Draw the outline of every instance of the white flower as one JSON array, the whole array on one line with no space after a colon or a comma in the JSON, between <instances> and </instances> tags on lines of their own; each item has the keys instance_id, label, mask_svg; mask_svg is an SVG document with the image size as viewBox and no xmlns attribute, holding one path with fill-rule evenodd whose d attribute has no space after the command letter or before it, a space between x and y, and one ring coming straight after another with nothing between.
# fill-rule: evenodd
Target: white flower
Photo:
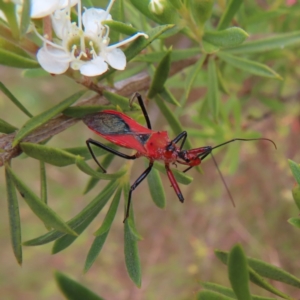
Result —
<instances>
[{"instance_id":1,"label":"white flower","mask_svg":"<svg viewBox=\"0 0 300 300\"><path fill-rule=\"evenodd\" d=\"M53 13L55 11L64 8L68 6L73 6L77 4L79 0L49 0L45 1L41 0L31 0L31 18L42 18Z\"/></svg>"},{"instance_id":2,"label":"white flower","mask_svg":"<svg viewBox=\"0 0 300 300\"><path fill-rule=\"evenodd\" d=\"M112 67L119 70L124 70L126 66L126 56L119 47L132 41L140 36L149 37L143 33L137 33L129 38L113 45L109 45L109 27L101 23L106 20L111 20L110 9L115 0L111 0L106 10L92 8L86 9L81 16L81 11L80 0L78 4L78 23L71 23L70 16L70 6L54 11L51 15L52 25L57 37L59 41L55 43L48 40L40 36L43 40L44 44L37 54L37 58L41 66L48 72L54 74L61 74L67 71L69 67L75 70L79 70L82 75L89 76L96 76L105 73L108 69L108 64Z\"/></svg>"}]
</instances>

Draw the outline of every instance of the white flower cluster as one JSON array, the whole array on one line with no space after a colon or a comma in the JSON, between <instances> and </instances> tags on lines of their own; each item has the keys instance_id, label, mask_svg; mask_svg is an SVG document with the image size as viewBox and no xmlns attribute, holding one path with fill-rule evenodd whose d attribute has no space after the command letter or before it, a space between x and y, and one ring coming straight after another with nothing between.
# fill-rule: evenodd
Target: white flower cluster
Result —
<instances>
[{"instance_id":1,"label":"white flower cluster","mask_svg":"<svg viewBox=\"0 0 300 300\"><path fill-rule=\"evenodd\" d=\"M47 36L43 37L37 33L44 43L42 48L40 48L37 54L37 58L43 69L52 74L61 74L67 71L69 67L75 70L79 70L82 75L87 76L96 76L105 73L108 69L108 64L115 69L120 70L124 70L126 66L126 56L119 47L132 41L141 36L148 38L146 34L139 32L127 39L113 45L109 45L109 27L101 22L112 19L109 12L115 0L110 1L106 10L93 8L85 9L83 13L81 11L81 0L50 0L46 1L36 0L32 0L31 18L42 18L47 16L51 16L52 26L57 38L53 41L48 40ZM71 21L71 7L77 4L77 10L78 18L77 23Z\"/></svg>"}]
</instances>

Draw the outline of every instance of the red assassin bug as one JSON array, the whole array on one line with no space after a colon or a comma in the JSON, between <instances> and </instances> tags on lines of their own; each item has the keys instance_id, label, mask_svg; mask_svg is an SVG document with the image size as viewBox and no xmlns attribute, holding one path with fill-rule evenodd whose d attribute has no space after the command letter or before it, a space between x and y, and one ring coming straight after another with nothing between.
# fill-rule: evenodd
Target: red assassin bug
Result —
<instances>
[{"instance_id":1,"label":"red assassin bug","mask_svg":"<svg viewBox=\"0 0 300 300\"><path fill-rule=\"evenodd\" d=\"M105 139L115 144L126 148L133 149L137 151L134 155L128 155L111 148L93 139L89 139L85 142L93 158L100 168L105 172L107 172L98 161L91 147L91 144L104 149L114 154L123 158L133 160L142 156L147 157L150 162L147 168L132 185L129 192L125 218L124 221L128 218L129 214L132 193L136 188L147 176L150 172L153 166L154 160L160 160L164 161L168 177L180 201L184 203L184 198L170 168L170 164L176 163L189 166L184 172L195 166L199 165L204 158L211 154L212 150L232 142L237 141L265 140L273 143L276 149L275 143L271 140L266 138L248 139L236 138L218 145L214 147L208 146L187 150L182 150L188 134L185 130L171 141L166 131L153 131L151 125L143 100L140 94L136 93L130 102L136 97L138 101L146 121L147 128L141 125L123 113L113 110L106 110L96 113L88 115L83 118L84 123L93 131ZM180 146L176 145L181 141Z\"/></svg>"}]
</instances>

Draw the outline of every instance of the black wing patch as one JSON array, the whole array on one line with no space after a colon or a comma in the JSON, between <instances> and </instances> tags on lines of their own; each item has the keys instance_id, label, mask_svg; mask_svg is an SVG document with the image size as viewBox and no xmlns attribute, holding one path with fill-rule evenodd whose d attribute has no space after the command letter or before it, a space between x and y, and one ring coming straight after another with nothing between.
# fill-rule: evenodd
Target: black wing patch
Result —
<instances>
[{"instance_id":1,"label":"black wing patch","mask_svg":"<svg viewBox=\"0 0 300 300\"><path fill-rule=\"evenodd\" d=\"M83 119L84 123L90 128L95 131L98 132L103 135L113 135L130 134L131 132L130 128L128 125L120 116L103 112L99 112L99 113L89 115L84 118Z\"/></svg>"},{"instance_id":2,"label":"black wing patch","mask_svg":"<svg viewBox=\"0 0 300 300\"><path fill-rule=\"evenodd\" d=\"M149 139L151 135L152 134L136 134L135 136L138 141L142 144L145 145L146 143Z\"/></svg>"}]
</instances>

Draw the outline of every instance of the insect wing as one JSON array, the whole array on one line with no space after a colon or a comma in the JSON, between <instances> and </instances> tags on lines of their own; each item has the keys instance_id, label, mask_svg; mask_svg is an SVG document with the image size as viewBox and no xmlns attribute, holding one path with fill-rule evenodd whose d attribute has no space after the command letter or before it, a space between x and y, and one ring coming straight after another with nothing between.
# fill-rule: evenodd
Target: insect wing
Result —
<instances>
[{"instance_id":1,"label":"insect wing","mask_svg":"<svg viewBox=\"0 0 300 300\"><path fill-rule=\"evenodd\" d=\"M107 110L95 114L87 115L83 120L86 125L93 131L107 140L113 143L127 148L134 149L144 154L145 150L144 145L146 144L152 133L152 130L146 128L135 121L126 115L122 113L115 111L111 110Z\"/></svg>"}]
</instances>

